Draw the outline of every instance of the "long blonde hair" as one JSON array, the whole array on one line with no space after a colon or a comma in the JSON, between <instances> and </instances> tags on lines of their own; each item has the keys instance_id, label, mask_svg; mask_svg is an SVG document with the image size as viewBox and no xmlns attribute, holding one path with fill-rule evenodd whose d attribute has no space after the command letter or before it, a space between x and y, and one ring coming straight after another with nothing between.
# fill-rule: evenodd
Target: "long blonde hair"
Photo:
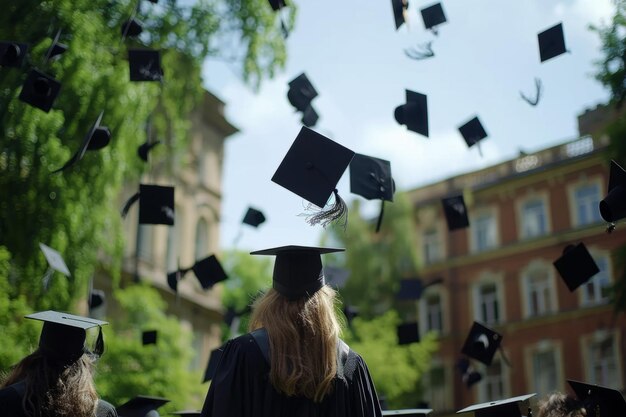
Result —
<instances>
[{"instance_id":1,"label":"long blonde hair","mask_svg":"<svg viewBox=\"0 0 626 417\"><path fill-rule=\"evenodd\" d=\"M251 331L263 327L267 330L270 348L270 381L276 390L288 396L303 396L319 403L324 397L332 391L337 370L337 345L341 331L341 327L335 312L336 293L331 287L324 286L309 298L302 298L292 302L272 288L254 303L249 327Z\"/></svg>"}]
</instances>

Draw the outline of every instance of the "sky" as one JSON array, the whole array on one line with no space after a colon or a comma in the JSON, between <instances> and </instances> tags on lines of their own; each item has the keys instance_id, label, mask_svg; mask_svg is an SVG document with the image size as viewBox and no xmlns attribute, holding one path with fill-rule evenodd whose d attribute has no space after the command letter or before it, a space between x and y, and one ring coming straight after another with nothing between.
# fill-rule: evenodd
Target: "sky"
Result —
<instances>
[{"instance_id":1,"label":"sky","mask_svg":"<svg viewBox=\"0 0 626 417\"><path fill-rule=\"evenodd\" d=\"M521 151L532 152L578 137L576 115L608 99L610 93L593 78L596 61L602 56L598 34L589 30L589 24L608 24L614 11L612 0L443 0L442 5L448 21L441 25L436 36L425 29L419 10L435 3L422 0L409 0L409 25L395 30L391 0L340 1L332 0L292 1L298 4L296 27L287 40L288 61L286 67L254 93L227 64L212 60L206 60L203 70L205 86L226 103L225 117L241 131L227 139L225 146L220 247L224 249L254 250L290 244L314 246L319 244L323 228L309 226L302 215L306 201L270 180L301 128L300 117L287 100L288 82L304 71L320 95L312 103L320 117L314 130L358 153L389 160L398 191L412 189L516 157ZM405 102L405 88L428 95L430 134L428 138L409 131L394 120L394 109ZM540 64L537 33L562 22L568 53ZM481 152L475 147L468 149L457 128L475 116L479 117L488 135L481 143ZM346 201L362 199L365 214L375 218L380 204L349 193L349 173L347 169L336 188ZM431 41L435 57L419 61L408 58L403 50ZM268 220L256 229L240 223L249 205L263 211ZM520 90L530 97L534 94L535 76L542 80L543 93L538 105L534 108L520 98Z\"/></svg>"}]
</instances>

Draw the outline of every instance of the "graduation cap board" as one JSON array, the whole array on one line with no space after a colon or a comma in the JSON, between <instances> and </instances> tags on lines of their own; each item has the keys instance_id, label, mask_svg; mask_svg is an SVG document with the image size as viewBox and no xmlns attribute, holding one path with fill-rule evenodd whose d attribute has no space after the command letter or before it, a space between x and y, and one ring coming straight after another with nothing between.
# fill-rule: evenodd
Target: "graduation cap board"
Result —
<instances>
[{"instance_id":1,"label":"graduation cap board","mask_svg":"<svg viewBox=\"0 0 626 417\"><path fill-rule=\"evenodd\" d=\"M284 0L269 0L269 3L273 11L279 11L281 8L286 7L286 1Z\"/></svg>"},{"instance_id":2,"label":"graduation cap board","mask_svg":"<svg viewBox=\"0 0 626 417\"><path fill-rule=\"evenodd\" d=\"M137 153L140 159L141 159L145 162L148 162L148 155L151 150L157 145L161 143L160 141L156 141L151 143L150 142L146 142L141 145L137 148Z\"/></svg>"},{"instance_id":3,"label":"graduation cap board","mask_svg":"<svg viewBox=\"0 0 626 417\"><path fill-rule=\"evenodd\" d=\"M418 417L427 416L434 410L430 409L402 409L398 410L383 410L382 413L383 416L395 416L414 417Z\"/></svg>"},{"instance_id":4,"label":"graduation cap board","mask_svg":"<svg viewBox=\"0 0 626 417\"><path fill-rule=\"evenodd\" d=\"M469 226L469 220L466 206L464 200L464 196L462 194L448 197L442 199L442 202L444 213L449 231L465 228Z\"/></svg>"},{"instance_id":5,"label":"graduation cap board","mask_svg":"<svg viewBox=\"0 0 626 417\"><path fill-rule=\"evenodd\" d=\"M561 276L571 293L581 285L585 283L600 271L597 265L583 242L576 245L569 245L565 248L561 257L556 260L553 264Z\"/></svg>"},{"instance_id":6,"label":"graduation cap board","mask_svg":"<svg viewBox=\"0 0 626 417\"><path fill-rule=\"evenodd\" d=\"M500 400L487 402L473 405L457 411L457 414L462 413L473 412L475 417L522 417L519 403L527 400L536 395L536 393L533 393Z\"/></svg>"},{"instance_id":7,"label":"graduation cap board","mask_svg":"<svg viewBox=\"0 0 626 417\"><path fill-rule=\"evenodd\" d=\"M256 228L262 224L266 221L266 219L262 211L259 210L252 207L249 207L246 212L242 221L242 223L249 225Z\"/></svg>"},{"instance_id":8,"label":"graduation cap board","mask_svg":"<svg viewBox=\"0 0 626 417\"><path fill-rule=\"evenodd\" d=\"M70 278L71 274L64 260L58 251L57 251L42 243L39 243L39 246L50 268L63 274Z\"/></svg>"},{"instance_id":9,"label":"graduation cap board","mask_svg":"<svg viewBox=\"0 0 626 417\"><path fill-rule=\"evenodd\" d=\"M319 115L310 103L304 110L302 114L301 122L304 126L309 127L314 127L319 119Z\"/></svg>"},{"instance_id":10,"label":"graduation cap board","mask_svg":"<svg viewBox=\"0 0 626 417\"><path fill-rule=\"evenodd\" d=\"M491 365L494 356L502 341L502 335L493 330L477 322L474 322L463 345L461 352L471 358L475 359L488 366Z\"/></svg>"},{"instance_id":11,"label":"graduation cap board","mask_svg":"<svg viewBox=\"0 0 626 417\"><path fill-rule=\"evenodd\" d=\"M396 299L401 300L419 300L421 296L424 287L422 281L419 279L400 279L400 287L396 295Z\"/></svg>"},{"instance_id":12,"label":"graduation cap board","mask_svg":"<svg viewBox=\"0 0 626 417\"><path fill-rule=\"evenodd\" d=\"M607 196L599 203L599 210L602 218L606 221L612 223L626 217L626 171L616 162L612 159L610 166L610 171Z\"/></svg>"},{"instance_id":13,"label":"graduation cap board","mask_svg":"<svg viewBox=\"0 0 626 417\"><path fill-rule=\"evenodd\" d=\"M621 393L617 390L606 387L573 380L567 380L567 381L579 400L583 403L587 412L587 417L599 417L626 416L626 402Z\"/></svg>"},{"instance_id":14,"label":"graduation cap board","mask_svg":"<svg viewBox=\"0 0 626 417\"><path fill-rule=\"evenodd\" d=\"M163 70L161 66L161 59L159 50L143 49L129 49L128 54L130 74L130 81L142 82L157 81L162 81L163 77Z\"/></svg>"},{"instance_id":15,"label":"graduation cap board","mask_svg":"<svg viewBox=\"0 0 626 417\"><path fill-rule=\"evenodd\" d=\"M313 99L319 95L304 72L288 83L289 87L287 95L288 99L291 104L297 111L304 112L310 105Z\"/></svg>"},{"instance_id":16,"label":"graduation cap board","mask_svg":"<svg viewBox=\"0 0 626 417\"><path fill-rule=\"evenodd\" d=\"M350 163L355 153L351 150L306 127L302 127L298 135L271 179L274 182L303 198L318 207L323 208L333 192L335 196L334 205L330 208L312 215L307 221L312 225L320 223L324 226L334 221L343 218L347 212L347 207L344 202L339 196L336 186L344 172Z\"/></svg>"},{"instance_id":17,"label":"graduation cap board","mask_svg":"<svg viewBox=\"0 0 626 417\"><path fill-rule=\"evenodd\" d=\"M51 45L48 49L45 56L45 60L48 61L62 54L68 50L68 46L64 44L59 41L61 33L61 30L59 29L56 34L53 40Z\"/></svg>"},{"instance_id":18,"label":"graduation cap board","mask_svg":"<svg viewBox=\"0 0 626 417\"><path fill-rule=\"evenodd\" d=\"M476 116L458 128L469 149L470 148L478 143L488 136L480 121L478 117Z\"/></svg>"},{"instance_id":19,"label":"graduation cap board","mask_svg":"<svg viewBox=\"0 0 626 417\"><path fill-rule=\"evenodd\" d=\"M562 23L558 23L557 25L543 31L538 34L538 40L540 56L540 61L543 62L567 52L565 45L565 42Z\"/></svg>"},{"instance_id":20,"label":"graduation cap board","mask_svg":"<svg viewBox=\"0 0 626 417\"><path fill-rule=\"evenodd\" d=\"M139 192L129 198L122 209L122 217L125 217L132 205L139 200L139 224L155 224L174 225L175 218L174 193L174 187L144 184L140 184Z\"/></svg>"},{"instance_id":21,"label":"graduation cap board","mask_svg":"<svg viewBox=\"0 0 626 417\"><path fill-rule=\"evenodd\" d=\"M147 330L142 332L142 345L144 345L157 344L158 336L158 331L156 330Z\"/></svg>"},{"instance_id":22,"label":"graduation cap board","mask_svg":"<svg viewBox=\"0 0 626 417\"><path fill-rule=\"evenodd\" d=\"M22 101L45 112L49 112L60 90L61 86L60 82L49 76L33 68L29 73L24 83L18 98Z\"/></svg>"},{"instance_id":23,"label":"graduation cap board","mask_svg":"<svg viewBox=\"0 0 626 417\"><path fill-rule=\"evenodd\" d=\"M103 117L104 111L101 111L98 117L84 138L80 147L72 157L60 168L51 173L58 173L72 166L77 162L81 160L87 150L98 150L107 146L110 141L111 135L108 127L100 126Z\"/></svg>"},{"instance_id":24,"label":"graduation cap board","mask_svg":"<svg viewBox=\"0 0 626 417\"><path fill-rule=\"evenodd\" d=\"M138 395L115 409L120 417L145 417L152 411L156 410L165 404L169 402L169 400L164 398L151 396Z\"/></svg>"},{"instance_id":25,"label":"graduation cap board","mask_svg":"<svg viewBox=\"0 0 626 417\"><path fill-rule=\"evenodd\" d=\"M212 380L215 375L216 371L222 355L224 346L220 346L222 347L212 350L210 356L205 372L202 383Z\"/></svg>"},{"instance_id":26,"label":"graduation cap board","mask_svg":"<svg viewBox=\"0 0 626 417\"><path fill-rule=\"evenodd\" d=\"M356 153L350 163L350 182L351 192L361 196L369 200L376 199L381 199L381 207L378 218L376 231L379 231L384 211L384 202L388 201L392 202L395 189L395 183L391 174L391 166L389 161Z\"/></svg>"},{"instance_id":27,"label":"graduation cap board","mask_svg":"<svg viewBox=\"0 0 626 417\"><path fill-rule=\"evenodd\" d=\"M194 263L191 267L182 269L180 268L176 271L168 273L167 279L168 285L173 291L177 291L178 282L182 279L187 272L193 271L200 284L204 290L208 290L217 283L226 280L228 277L217 257L213 254Z\"/></svg>"},{"instance_id":28,"label":"graduation cap board","mask_svg":"<svg viewBox=\"0 0 626 417\"><path fill-rule=\"evenodd\" d=\"M435 28L439 25L447 21L445 14L443 10L442 3L437 3L425 8L420 10L424 24L425 28L431 30L436 33Z\"/></svg>"},{"instance_id":29,"label":"graduation cap board","mask_svg":"<svg viewBox=\"0 0 626 417\"><path fill-rule=\"evenodd\" d=\"M142 33L143 29L143 23L133 17L125 21L122 25L121 30L123 38L132 37L137 37Z\"/></svg>"},{"instance_id":30,"label":"graduation cap board","mask_svg":"<svg viewBox=\"0 0 626 417\"><path fill-rule=\"evenodd\" d=\"M456 364L456 368L460 371L462 379L467 388L469 388L482 380L482 376L479 372L475 371L471 365L469 360L465 357L461 357Z\"/></svg>"},{"instance_id":31,"label":"graduation cap board","mask_svg":"<svg viewBox=\"0 0 626 417\"><path fill-rule=\"evenodd\" d=\"M0 67L13 67L17 68L21 67L24 60L27 54L28 48L28 44L24 43L9 41L0 41Z\"/></svg>"},{"instance_id":32,"label":"graduation cap board","mask_svg":"<svg viewBox=\"0 0 626 417\"><path fill-rule=\"evenodd\" d=\"M415 343L420 341L419 331L417 322L408 323L400 324L397 328L398 344L401 345Z\"/></svg>"},{"instance_id":33,"label":"graduation cap board","mask_svg":"<svg viewBox=\"0 0 626 417\"><path fill-rule=\"evenodd\" d=\"M276 256L273 272L273 288L278 292L290 300L294 300L311 296L326 284L321 257L324 254L345 251L341 248L330 248L314 247L290 245L251 252L251 255L271 255Z\"/></svg>"},{"instance_id":34,"label":"graduation cap board","mask_svg":"<svg viewBox=\"0 0 626 417\"><path fill-rule=\"evenodd\" d=\"M391 0L396 30L398 30L407 20L406 16L407 10L409 5L407 0Z\"/></svg>"},{"instance_id":35,"label":"graduation cap board","mask_svg":"<svg viewBox=\"0 0 626 417\"><path fill-rule=\"evenodd\" d=\"M394 116L397 122L402 125L406 125L408 130L412 131L427 137L429 136L427 95L409 90L405 90L406 98L406 103L397 107L394 112Z\"/></svg>"}]
</instances>

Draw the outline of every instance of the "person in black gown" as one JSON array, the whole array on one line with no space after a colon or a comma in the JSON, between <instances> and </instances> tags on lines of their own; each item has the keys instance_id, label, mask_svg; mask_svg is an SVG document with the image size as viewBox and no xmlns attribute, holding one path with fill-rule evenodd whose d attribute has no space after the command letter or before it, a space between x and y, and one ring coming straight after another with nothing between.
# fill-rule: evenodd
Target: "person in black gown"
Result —
<instances>
[{"instance_id":1,"label":"person in black gown","mask_svg":"<svg viewBox=\"0 0 626 417\"><path fill-rule=\"evenodd\" d=\"M9 417L117 417L117 413L112 405L98 398L93 381L93 368L95 360L104 351L101 331L93 353L86 347L86 329L108 323L89 318L51 311L45 311L25 317L44 321L38 349L20 361L0 386L0 416Z\"/></svg>"},{"instance_id":2,"label":"person in black gown","mask_svg":"<svg viewBox=\"0 0 626 417\"><path fill-rule=\"evenodd\" d=\"M272 287L254 303L249 332L226 343L205 400L201 417L314 417L318 416L377 417L382 415L377 395L365 361L340 339L340 326L336 314L335 291L325 284L320 254L344 250L340 249L285 246L251 253L262 255L276 255Z\"/></svg>"}]
</instances>

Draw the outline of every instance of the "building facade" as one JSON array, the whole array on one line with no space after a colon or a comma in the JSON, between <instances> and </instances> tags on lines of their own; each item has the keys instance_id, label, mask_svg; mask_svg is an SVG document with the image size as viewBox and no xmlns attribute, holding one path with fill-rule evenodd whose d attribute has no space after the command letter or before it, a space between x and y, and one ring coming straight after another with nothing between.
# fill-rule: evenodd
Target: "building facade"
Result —
<instances>
[{"instance_id":1,"label":"building facade","mask_svg":"<svg viewBox=\"0 0 626 417\"><path fill-rule=\"evenodd\" d=\"M434 331L439 335L440 349L424 382L426 400L438 415L452 415L456 411L471 404L536 392L540 397L552 391L571 392L566 379L585 381L623 390L625 386L626 319L623 314L615 317L607 290L621 272L616 250L626 244L626 225L620 223L612 234L606 234L606 224L600 217L598 203L606 194L608 180L607 137L584 137L476 171L409 191L416 208L417 230L422 266L420 276L426 281L440 277L443 283L427 287L418 302L420 332ZM503 335L502 347L489 368L473 360L472 367L482 374L482 380L468 389L455 365L461 354L461 348L474 320L492 328ZM601 271L574 292L570 292L553 265L567 245L584 242ZM442 198L463 193L471 227L449 232L441 203Z\"/></svg>"}]
</instances>

